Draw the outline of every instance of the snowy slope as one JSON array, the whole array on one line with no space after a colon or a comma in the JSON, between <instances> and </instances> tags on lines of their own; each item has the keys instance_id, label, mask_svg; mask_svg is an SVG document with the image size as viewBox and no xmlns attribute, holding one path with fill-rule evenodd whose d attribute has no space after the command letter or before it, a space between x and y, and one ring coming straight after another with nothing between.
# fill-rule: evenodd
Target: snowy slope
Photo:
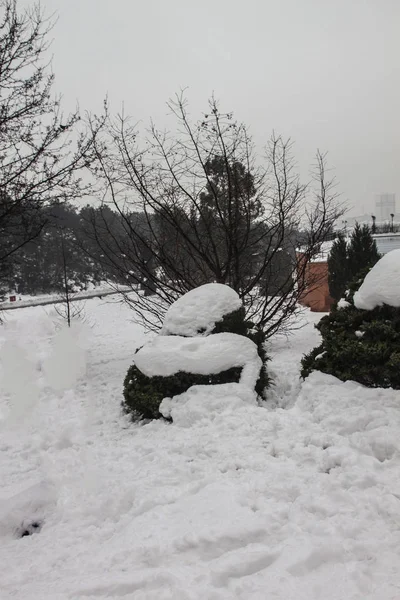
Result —
<instances>
[{"instance_id":1,"label":"snowy slope","mask_svg":"<svg viewBox=\"0 0 400 600\"><path fill-rule=\"evenodd\" d=\"M391 390L370 390L317 373L301 384L297 379L300 355L314 346L318 336L310 323L287 340L278 338L271 349L276 385L271 394L273 410L254 405L238 392L215 393L206 398L207 412L201 402L205 390L193 389L180 405L174 404L176 423L155 422L132 426L119 411L123 378L136 349L146 339L141 329L131 322L127 307L97 298L86 303L87 322L73 337L84 370L73 369L63 377L63 389L54 390L45 370L57 347L62 360L57 327L41 306L14 311L0 330L2 364L19 365L1 377L0 422L0 600L86 600L111 599L138 600L387 600L400 598L400 436L400 394ZM18 539L14 535L34 520L44 521L41 532ZM24 377L24 386L15 384L20 372Z\"/></svg>"}]
</instances>

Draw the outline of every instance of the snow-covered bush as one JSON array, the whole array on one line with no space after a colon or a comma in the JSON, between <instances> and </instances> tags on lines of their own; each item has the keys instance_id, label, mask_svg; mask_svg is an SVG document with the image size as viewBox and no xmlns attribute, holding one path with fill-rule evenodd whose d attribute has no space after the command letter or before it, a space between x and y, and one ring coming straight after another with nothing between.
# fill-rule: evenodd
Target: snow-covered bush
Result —
<instances>
[{"instance_id":1,"label":"snow-covered bush","mask_svg":"<svg viewBox=\"0 0 400 600\"><path fill-rule=\"evenodd\" d=\"M340 302L332 310L330 314L322 318L317 327L322 336L322 343L302 359L302 376L306 377L315 369L335 376L342 380L353 380L369 387L379 387L400 389L400 250L394 250L383 257L367 274L363 282L356 282L346 297L346 302Z\"/></svg>"},{"instance_id":2,"label":"snow-covered bush","mask_svg":"<svg viewBox=\"0 0 400 600\"><path fill-rule=\"evenodd\" d=\"M186 293L172 304L166 312L161 333L163 335L176 335L192 337L199 335L208 335L215 332L230 331L238 334L229 327L231 320L244 321L244 316L240 319L244 309L237 293L229 286L216 283L210 283L198 287Z\"/></svg>"},{"instance_id":3,"label":"snow-covered bush","mask_svg":"<svg viewBox=\"0 0 400 600\"><path fill-rule=\"evenodd\" d=\"M238 295L230 288L221 284L207 284L189 292L173 304L168 311L160 334L137 351L134 364L130 367L124 382L124 409L135 418L158 418L162 416L158 408L164 398L171 398L183 393L194 385L209 385L231 383L240 383L255 391L262 396L269 382L265 366L267 358L264 347L264 333L252 328L252 324L246 321L243 307Z\"/></svg>"},{"instance_id":4,"label":"snow-covered bush","mask_svg":"<svg viewBox=\"0 0 400 600\"><path fill-rule=\"evenodd\" d=\"M193 385L209 385L234 382L239 381L241 369L237 367L216 374L206 375L196 374L179 371L175 374L166 377L162 376L154 376L150 377L145 375L133 364L129 369L124 382L124 409L135 418L155 419L162 416L159 410L160 404L164 398L171 398L185 392Z\"/></svg>"}]
</instances>

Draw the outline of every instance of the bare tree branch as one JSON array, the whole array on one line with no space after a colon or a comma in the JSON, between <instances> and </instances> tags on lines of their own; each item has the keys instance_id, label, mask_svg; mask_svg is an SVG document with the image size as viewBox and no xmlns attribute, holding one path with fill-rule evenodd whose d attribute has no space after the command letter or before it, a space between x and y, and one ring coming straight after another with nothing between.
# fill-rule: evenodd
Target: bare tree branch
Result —
<instances>
[{"instance_id":1,"label":"bare tree branch","mask_svg":"<svg viewBox=\"0 0 400 600\"><path fill-rule=\"evenodd\" d=\"M257 160L250 134L245 126L233 120L232 114L221 112L215 99L210 99L209 110L200 121L193 123L189 117L184 97L180 94L168 105L177 122L177 133L161 132L152 123L144 142L125 114L109 120L106 134L94 139L96 174L103 183L104 212L111 207L118 217L119 229L111 230L101 212L92 215L93 219L88 231L100 246L104 261L119 274L119 279L132 284L132 292L126 297L146 324L156 327L161 323L167 306L183 293L203 283L214 281L231 285L243 299L249 319L269 336L286 328L310 282L308 266L316 256L342 211L334 191L334 181L327 179L326 157L318 151L312 181L308 184L301 183L295 168L291 142L273 134L267 146L264 164ZM148 296L138 289L141 282L146 282Z\"/></svg>"}]
</instances>

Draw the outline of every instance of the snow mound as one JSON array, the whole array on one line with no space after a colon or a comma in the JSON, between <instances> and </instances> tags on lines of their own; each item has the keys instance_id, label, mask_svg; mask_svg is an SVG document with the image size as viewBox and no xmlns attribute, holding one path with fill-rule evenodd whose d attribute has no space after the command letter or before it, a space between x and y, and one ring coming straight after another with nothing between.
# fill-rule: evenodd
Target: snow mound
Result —
<instances>
[{"instance_id":1,"label":"snow mound","mask_svg":"<svg viewBox=\"0 0 400 600\"><path fill-rule=\"evenodd\" d=\"M55 489L52 483L45 480L33 485L19 493L9 498L4 499L0 499L0 539L2 536L19 537L33 533L35 529L38 530L45 519L50 509L53 509L56 503Z\"/></svg>"},{"instance_id":2,"label":"snow mound","mask_svg":"<svg viewBox=\"0 0 400 600\"><path fill-rule=\"evenodd\" d=\"M10 398L8 419L12 422L17 422L27 417L34 409L39 399L38 375L35 364L31 357L25 349L12 339L8 339L6 343L0 348L0 375L3 388Z\"/></svg>"},{"instance_id":3,"label":"snow mound","mask_svg":"<svg viewBox=\"0 0 400 600\"><path fill-rule=\"evenodd\" d=\"M367 310L372 310L376 307L385 304L394 307L400 307L400 249L396 249L388 253L381 258L366 276L363 283L354 296L354 304L357 308Z\"/></svg>"},{"instance_id":4,"label":"snow mound","mask_svg":"<svg viewBox=\"0 0 400 600\"><path fill-rule=\"evenodd\" d=\"M167 418L171 417L175 425L182 427L190 427L195 423L205 420L213 421L226 412L234 411L247 405L257 406L257 396L254 391L243 385L235 383L229 383L211 386L195 385L185 392L172 398L165 398L162 402L159 409L162 415Z\"/></svg>"},{"instance_id":5,"label":"snow mound","mask_svg":"<svg viewBox=\"0 0 400 600\"><path fill-rule=\"evenodd\" d=\"M161 332L162 335L178 335L192 337L200 334L207 335L212 331L216 323L221 320L226 315L240 308L242 303L237 293L229 286L217 283L209 283L201 286L190 291L180 298L170 306L166 314L163 326Z\"/></svg>"},{"instance_id":6,"label":"snow mound","mask_svg":"<svg viewBox=\"0 0 400 600\"><path fill-rule=\"evenodd\" d=\"M53 347L52 352L43 363L43 371L45 375L47 384L55 390L62 391L72 388L77 382L81 378L85 375L86 369L86 357L85 352L80 343L80 329L75 322L73 327L63 326L56 334L53 339Z\"/></svg>"},{"instance_id":7,"label":"snow mound","mask_svg":"<svg viewBox=\"0 0 400 600\"><path fill-rule=\"evenodd\" d=\"M150 377L155 376L171 376L181 371L189 373L206 375L219 373L234 367L243 367L240 383L249 387L254 388L258 379L262 363L257 351L256 345L249 339L243 336L227 332L212 335L208 337L189 338L180 336L158 336L144 346L135 354L134 361L141 372Z\"/></svg>"}]
</instances>

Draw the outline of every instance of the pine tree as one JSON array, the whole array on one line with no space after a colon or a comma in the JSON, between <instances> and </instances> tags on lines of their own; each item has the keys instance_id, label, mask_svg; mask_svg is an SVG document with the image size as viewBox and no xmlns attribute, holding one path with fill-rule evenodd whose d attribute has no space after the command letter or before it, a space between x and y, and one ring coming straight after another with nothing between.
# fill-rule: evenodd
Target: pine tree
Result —
<instances>
[{"instance_id":1,"label":"pine tree","mask_svg":"<svg viewBox=\"0 0 400 600\"><path fill-rule=\"evenodd\" d=\"M353 280L357 277L359 273L373 267L380 258L375 241L372 236L370 229L367 224L362 226L357 223L353 231L348 249L348 269L349 281Z\"/></svg>"},{"instance_id":2,"label":"pine tree","mask_svg":"<svg viewBox=\"0 0 400 600\"><path fill-rule=\"evenodd\" d=\"M345 236L340 232L333 244L328 260L328 277L329 291L332 298L338 301L343 296L349 281L349 268L347 252L347 246Z\"/></svg>"}]
</instances>

